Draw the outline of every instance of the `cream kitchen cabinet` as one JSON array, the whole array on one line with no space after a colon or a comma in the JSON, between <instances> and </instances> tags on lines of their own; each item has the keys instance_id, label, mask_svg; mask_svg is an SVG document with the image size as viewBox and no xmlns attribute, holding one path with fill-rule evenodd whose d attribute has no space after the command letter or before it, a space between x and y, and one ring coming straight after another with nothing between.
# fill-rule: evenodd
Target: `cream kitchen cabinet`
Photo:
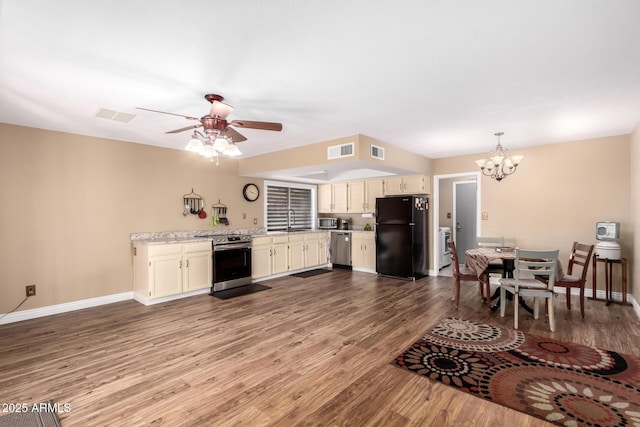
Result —
<instances>
[{"instance_id":1,"label":"cream kitchen cabinet","mask_svg":"<svg viewBox=\"0 0 640 427\"><path fill-rule=\"evenodd\" d=\"M383 179L383 191L385 196L390 195L417 194L430 194L430 178L423 175L414 175L412 176L392 177Z\"/></svg>"},{"instance_id":2,"label":"cream kitchen cabinet","mask_svg":"<svg viewBox=\"0 0 640 427\"><path fill-rule=\"evenodd\" d=\"M383 180L371 180L369 181L358 181L348 182L348 213L357 213L374 212L376 198L383 196Z\"/></svg>"},{"instance_id":3,"label":"cream kitchen cabinet","mask_svg":"<svg viewBox=\"0 0 640 427\"><path fill-rule=\"evenodd\" d=\"M252 278L260 278L282 273L288 271L288 235L279 235L277 236L262 236L253 238L252 247Z\"/></svg>"},{"instance_id":4,"label":"cream kitchen cabinet","mask_svg":"<svg viewBox=\"0 0 640 427\"><path fill-rule=\"evenodd\" d=\"M376 266L376 250L375 233L371 232L359 232L355 231L351 233L352 241L352 267L355 269L361 269L375 272Z\"/></svg>"},{"instance_id":5,"label":"cream kitchen cabinet","mask_svg":"<svg viewBox=\"0 0 640 427\"><path fill-rule=\"evenodd\" d=\"M289 270L292 271L328 263L326 252L328 238L329 234L325 232L323 233L298 233L289 235Z\"/></svg>"},{"instance_id":6,"label":"cream kitchen cabinet","mask_svg":"<svg viewBox=\"0 0 640 427\"><path fill-rule=\"evenodd\" d=\"M288 257L289 261L288 266L288 270L296 270L304 268L306 266L305 251L306 242L305 239L305 234L301 233L297 233L288 236Z\"/></svg>"},{"instance_id":7,"label":"cream kitchen cabinet","mask_svg":"<svg viewBox=\"0 0 640 427\"><path fill-rule=\"evenodd\" d=\"M145 301L151 299L178 295L183 293L210 288L212 283L212 246L210 241L205 241L181 244L161 244L151 245L139 244L134 247L135 292Z\"/></svg>"},{"instance_id":8,"label":"cream kitchen cabinet","mask_svg":"<svg viewBox=\"0 0 640 427\"><path fill-rule=\"evenodd\" d=\"M320 233L309 233L305 235L305 245L304 249L305 267L311 267L325 264L329 262L327 249L327 245L329 240L329 232L322 232Z\"/></svg>"},{"instance_id":9,"label":"cream kitchen cabinet","mask_svg":"<svg viewBox=\"0 0 640 427\"><path fill-rule=\"evenodd\" d=\"M363 212L374 212L376 204L376 199L384 196L383 187L383 180L370 180L365 182L365 207Z\"/></svg>"},{"instance_id":10,"label":"cream kitchen cabinet","mask_svg":"<svg viewBox=\"0 0 640 427\"><path fill-rule=\"evenodd\" d=\"M212 243L208 241L206 242L198 242L183 244L183 292L193 291L212 287Z\"/></svg>"},{"instance_id":11,"label":"cream kitchen cabinet","mask_svg":"<svg viewBox=\"0 0 640 427\"><path fill-rule=\"evenodd\" d=\"M341 183L325 184L318 185L318 192L317 196L318 200L318 213L346 213L348 208L348 190L346 181Z\"/></svg>"}]
</instances>

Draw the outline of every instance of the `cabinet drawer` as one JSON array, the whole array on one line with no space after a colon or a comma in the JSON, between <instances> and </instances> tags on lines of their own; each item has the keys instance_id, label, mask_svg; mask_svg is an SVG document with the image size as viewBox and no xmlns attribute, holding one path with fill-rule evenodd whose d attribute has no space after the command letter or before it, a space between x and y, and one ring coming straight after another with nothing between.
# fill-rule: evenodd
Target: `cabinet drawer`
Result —
<instances>
[{"instance_id":1,"label":"cabinet drawer","mask_svg":"<svg viewBox=\"0 0 640 427\"><path fill-rule=\"evenodd\" d=\"M188 243L184 245L183 249L185 253L197 252L201 252L208 251L212 250L212 244L209 240L204 242Z\"/></svg>"},{"instance_id":2,"label":"cabinet drawer","mask_svg":"<svg viewBox=\"0 0 640 427\"><path fill-rule=\"evenodd\" d=\"M304 241L305 237L305 234L303 233L299 233L295 234L292 234L288 236L288 241L291 242L299 242Z\"/></svg>"},{"instance_id":3,"label":"cabinet drawer","mask_svg":"<svg viewBox=\"0 0 640 427\"><path fill-rule=\"evenodd\" d=\"M182 244L161 244L159 245L149 245L149 256L165 255L178 254L182 253Z\"/></svg>"},{"instance_id":4,"label":"cabinet drawer","mask_svg":"<svg viewBox=\"0 0 640 427\"><path fill-rule=\"evenodd\" d=\"M270 245L272 242L272 238L263 236L261 237L253 237L252 241L252 245L254 246L265 245Z\"/></svg>"}]
</instances>

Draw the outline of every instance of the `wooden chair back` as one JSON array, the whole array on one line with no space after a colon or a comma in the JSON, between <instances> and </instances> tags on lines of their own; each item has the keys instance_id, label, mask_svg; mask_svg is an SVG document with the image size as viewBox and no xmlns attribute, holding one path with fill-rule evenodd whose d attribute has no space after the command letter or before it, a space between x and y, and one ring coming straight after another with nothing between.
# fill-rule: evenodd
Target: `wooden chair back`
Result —
<instances>
[{"instance_id":1,"label":"wooden chair back","mask_svg":"<svg viewBox=\"0 0 640 427\"><path fill-rule=\"evenodd\" d=\"M573 269L575 265L579 265L582 269L580 277L580 282L585 283L587 271L589 266L594 248L594 245L582 244L574 241L571 252L569 257L569 261L567 269L567 274L573 275Z\"/></svg>"}]
</instances>

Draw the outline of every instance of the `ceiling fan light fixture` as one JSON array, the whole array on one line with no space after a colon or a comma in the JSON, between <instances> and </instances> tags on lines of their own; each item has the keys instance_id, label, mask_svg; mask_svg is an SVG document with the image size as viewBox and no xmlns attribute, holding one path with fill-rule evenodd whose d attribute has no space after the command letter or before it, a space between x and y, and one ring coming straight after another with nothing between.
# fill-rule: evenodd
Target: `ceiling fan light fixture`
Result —
<instances>
[{"instance_id":1,"label":"ceiling fan light fixture","mask_svg":"<svg viewBox=\"0 0 640 427\"><path fill-rule=\"evenodd\" d=\"M226 147L222 153L223 155L233 157L241 155L242 153L239 149L235 144L231 143Z\"/></svg>"},{"instance_id":2,"label":"ceiling fan light fixture","mask_svg":"<svg viewBox=\"0 0 640 427\"><path fill-rule=\"evenodd\" d=\"M200 140L195 134L192 139L189 141L185 147L185 150L198 153L202 150L203 146L203 144L201 140Z\"/></svg>"},{"instance_id":3,"label":"ceiling fan light fixture","mask_svg":"<svg viewBox=\"0 0 640 427\"><path fill-rule=\"evenodd\" d=\"M214 156L217 156L217 152L214 150L212 145L203 145L201 152L200 150L199 154L205 157L210 158Z\"/></svg>"},{"instance_id":4,"label":"ceiling fan light fixture","mask_svg":"<svg viewBox=\"0 0 640 427\"><path fill-rule=\"evenodd\" d=\"M218 136L213 143L213 148L218 152L224 152L227 148L229 146L230 142L227 138L221 135L218 135Z\"/></svg>"}]
</instances>

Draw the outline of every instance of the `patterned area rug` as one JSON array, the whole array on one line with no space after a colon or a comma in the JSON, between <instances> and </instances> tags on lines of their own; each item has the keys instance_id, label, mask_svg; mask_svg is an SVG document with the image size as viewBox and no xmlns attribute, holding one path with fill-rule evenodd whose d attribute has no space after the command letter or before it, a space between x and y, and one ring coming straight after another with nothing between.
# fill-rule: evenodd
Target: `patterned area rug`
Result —
<instances>
[{"instance_id":1,"label":"patterned area rug","mask_svg":"<svg viewBox=\"0 0 640 427\"><path fill-rule=\"evenodd\" d=\"M539 337L508 329L449 317L429 331L425 336L396 358L393 364L471 394L562 426L640 426L640 357L621 354L611 351Z\"/></svg>"}]
</instances>

